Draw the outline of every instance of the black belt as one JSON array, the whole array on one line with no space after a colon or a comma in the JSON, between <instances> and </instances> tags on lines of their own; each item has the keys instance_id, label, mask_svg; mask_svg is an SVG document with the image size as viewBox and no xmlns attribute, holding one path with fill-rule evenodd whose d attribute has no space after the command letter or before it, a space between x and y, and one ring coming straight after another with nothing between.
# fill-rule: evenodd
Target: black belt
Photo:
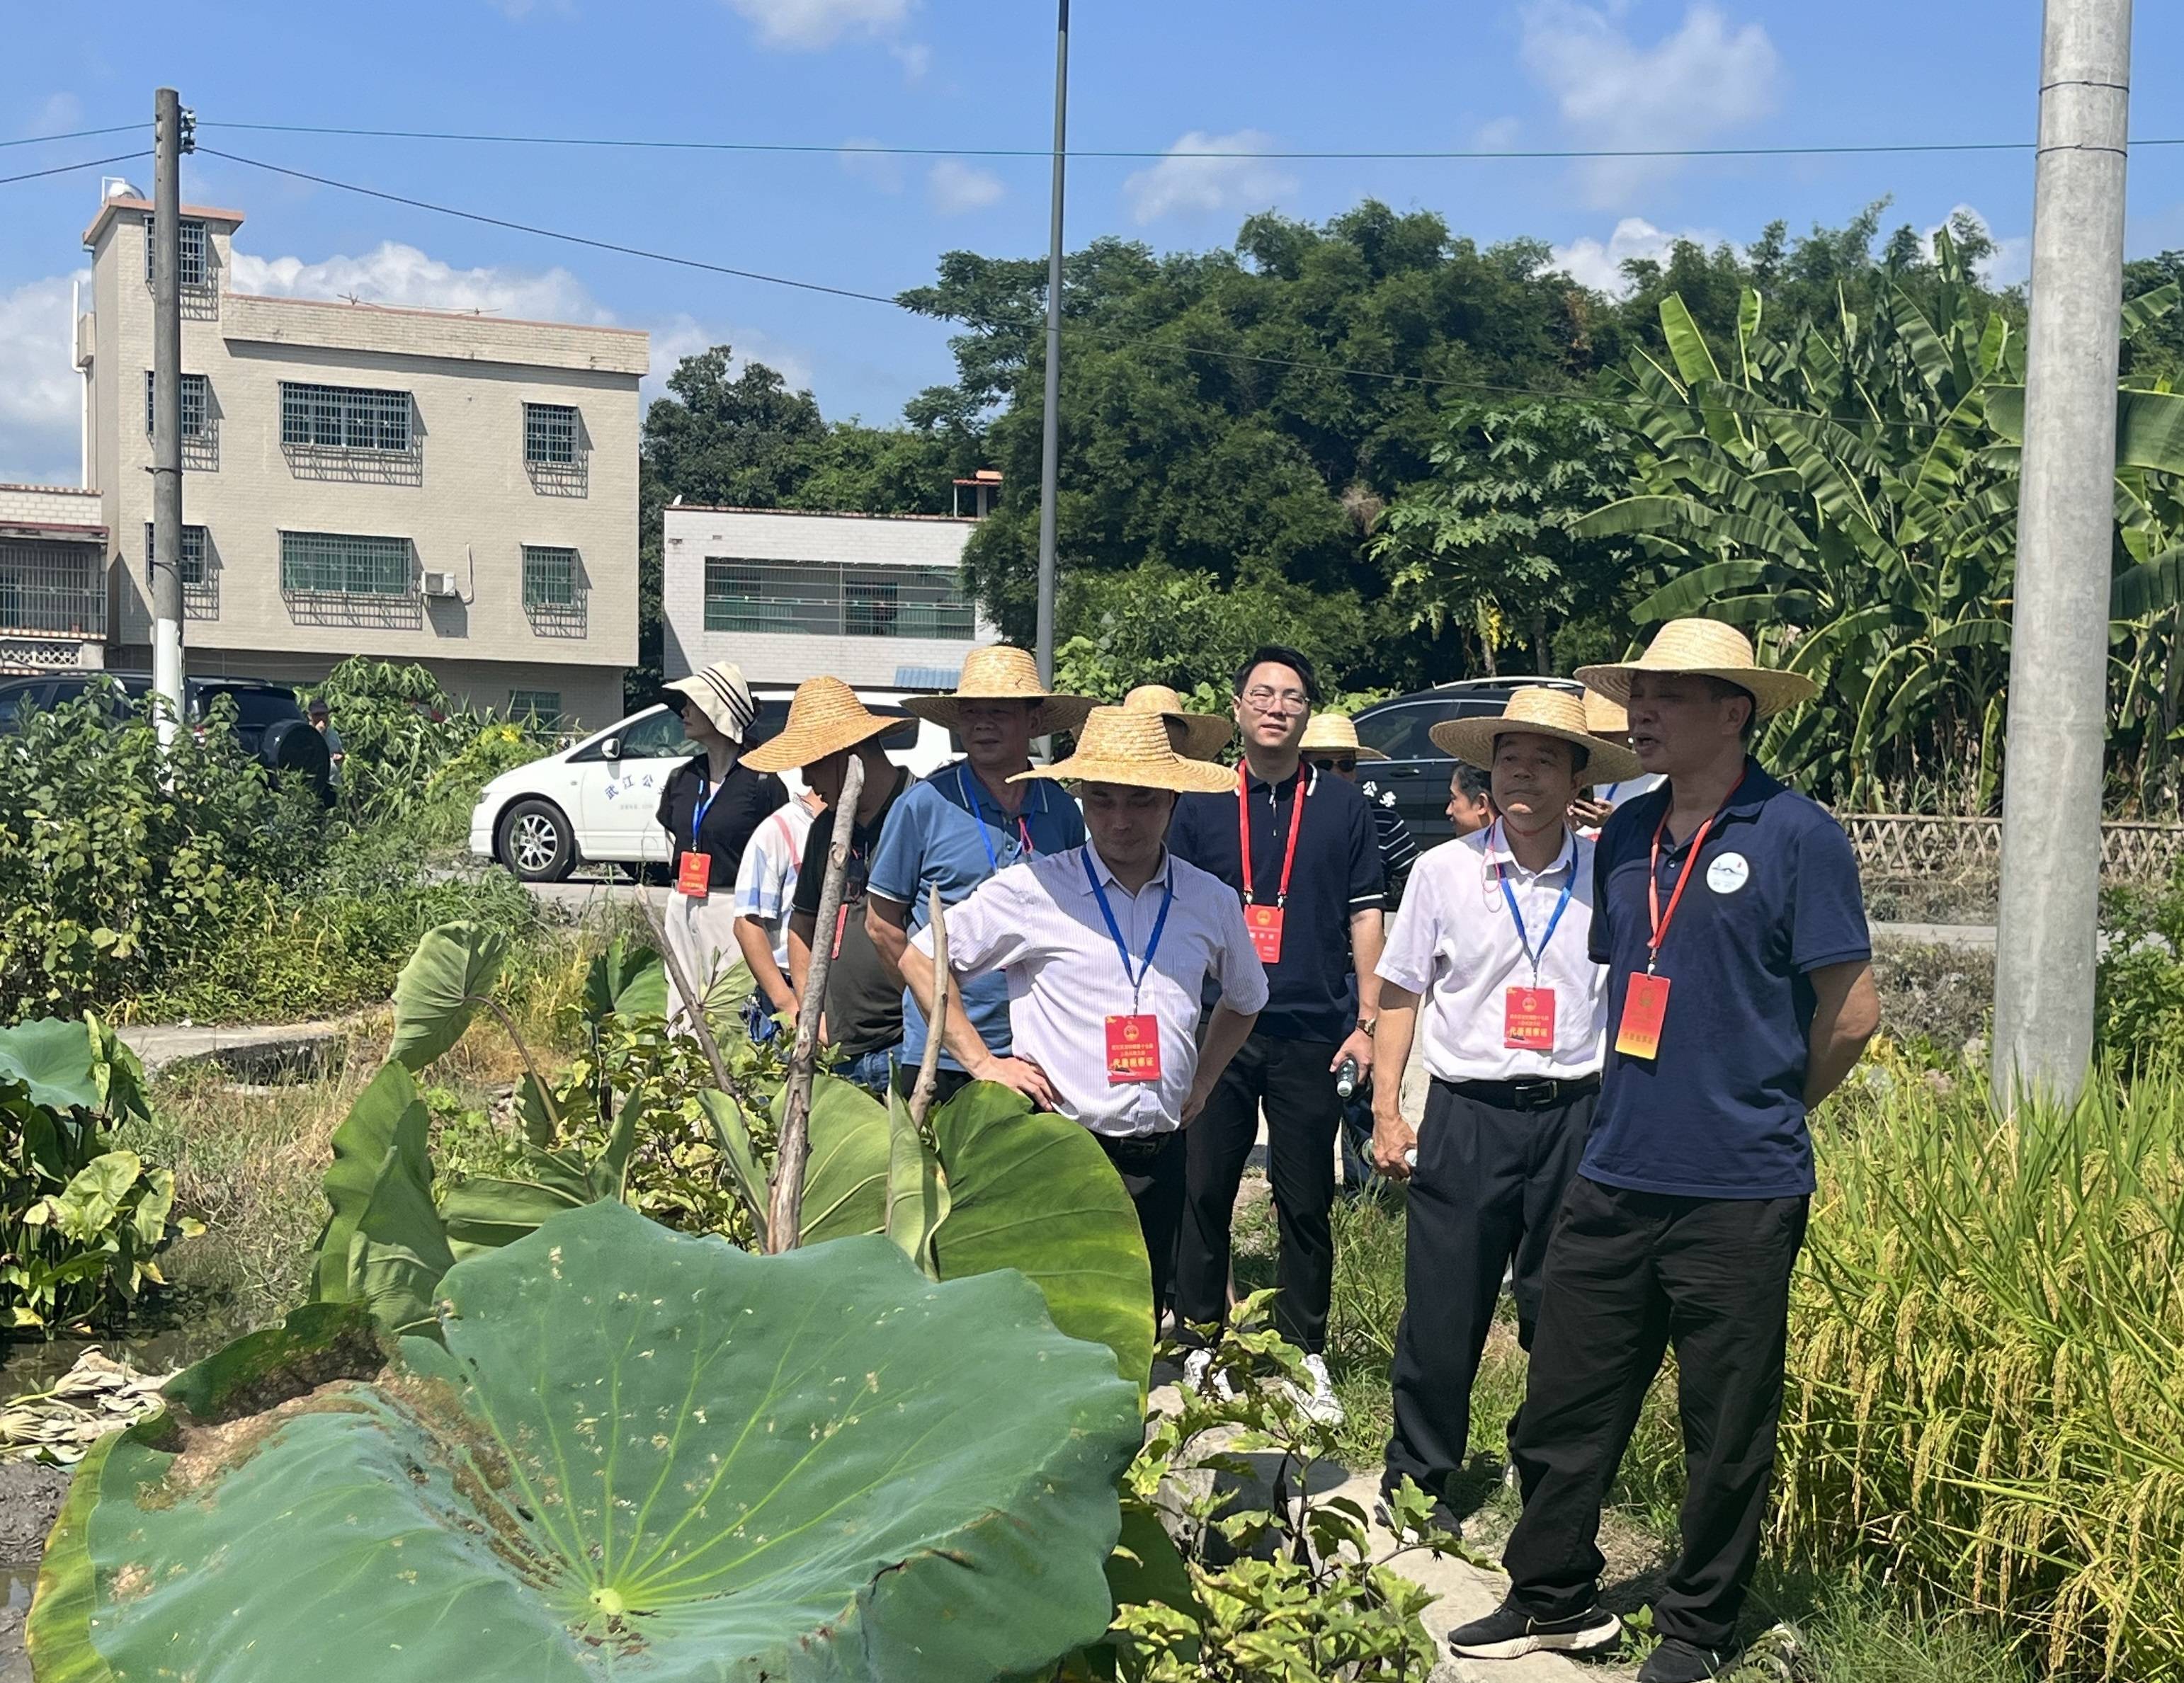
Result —
<instances>
[{"instance_id":1,"label":"black belt","mask_svg":"<svg viewBox=\"0 0 2184 1683\"><path fill-rule=\"evenodd\" d=\"M1556 1108L1597 1092L1601 1080L1597 1073L1578 1078L1563 1078L1526 1077L1502 1080L1475 1079L1442 1083L1463 1097L1500 1109L1528 1112Z\"/></svg>"},{"instance_id":2,"label":"black belt","mask_svg":"<svg viewBox=\"0 0 2184 1683\"><path fill-rule=\"evenodd\" d=\"M1172 1148L1180 1137L1182 1129L1170 1129L1147 1134L1127 1136L1096 1135L1112 1162L1135 1170L1150 1166Z\"/></svg>"}]
</instances>

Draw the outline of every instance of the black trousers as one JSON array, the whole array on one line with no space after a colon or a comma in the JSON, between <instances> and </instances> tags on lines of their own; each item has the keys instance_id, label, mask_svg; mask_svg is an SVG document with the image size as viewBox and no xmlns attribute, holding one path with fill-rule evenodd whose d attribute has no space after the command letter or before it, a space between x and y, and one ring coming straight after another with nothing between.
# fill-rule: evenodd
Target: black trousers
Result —
<instances>
[{"instance_id":1,"label":"black trousers","mask_svg":"<svg viewBox=\"0 0 2184 1683\"><path fill-rule=\"evenodd\" d=\"M1334 1194L1334 1150L1341 1109L1330 1067L1337 1043L1284 1039L1254 1032L1231 1062L1188 1134L1188 1196L1176 1273L1174 1302L1179 1323L1187 1325L1219 1323L1226 1318L1234 1206L1264 1106L1268 1134L1268 1165L1279 1234L1275 1326L1283 1337L1312 1355L1323 1351L1332 1285L1333 1250L1330 1216Z\"/></svg>"},{"instance_id":2,"label":"black trousers","mask_svg":"<svg viewBox=\"0 0 2184 1683\"><path fill-rule=\"evenodd\" d=\"M1183 1133L1171 1132L1155 1135L1119 1140L1095 1134L1134 1203L1150 1263L1153 1311L1156 1325L1173 1285L1175 1261L1185 1198L1187 1148Z\"/></svg>"},{"instance_id":3,"label":"black trousers","mask_svg":"<svg viewBox=\"0 0 2184 1683\"><path fill-rule=\"evenodd\" d=\"M1728 1647L1758 1556L1782 1398L1789 1278L1807 1225L1808 1199L1708 1200L1632 1192L1579 1177L1565 1198L1548 1251L1545 1295L1513 1453L1524 1497L1524 1511L1504 1551L1516 1602L1537 1618L1571 1617L1592 1605L1603 1560L1596 1542L1602 1506L1666 1346L1675 1348L1688 1488L1680 1513L1681 1551L1653 1608L1656 1630L1705 1647Z\"/></svg>"},{"instance_id":4,"label":"black trousers","mask_svg":"<svg viewBox=\"0 0 2184 1683\"><path fill-rule=\"evenodd\" d=\"M1406 1306L1398 1327L1392 1371L1394 1431L1387 1448L1385 1480L1391 1486L1407 1474L1432 1496L1446 1496L1451 1480L1465 1464L1470 1427L1470 1396L1507 1270L1512 1274L1520 1345L1531 1349L1540 1304L1546 1256L1554 1219L1581 1160L1596 1100L1596 1089L1551 1107L1522 1111L1483 1102L1436 1078L1429 1089L1407 1205Z\"/></svg>"}]
</instances>

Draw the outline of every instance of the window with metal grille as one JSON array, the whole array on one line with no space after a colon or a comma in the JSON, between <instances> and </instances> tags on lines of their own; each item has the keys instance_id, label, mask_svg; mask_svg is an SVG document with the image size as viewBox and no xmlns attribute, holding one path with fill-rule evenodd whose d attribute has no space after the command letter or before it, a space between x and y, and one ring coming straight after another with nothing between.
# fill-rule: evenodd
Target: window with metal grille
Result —
<instances>
[{"instance_id":1,"label":"window with metal grille","mask_svg":"<svg viewBox=\"0 0 2184 1683\"><path fill-rule=\"evenodd\" d=\"M204 289L210 285L209 244L206 224L201 220L185 218L180 222L180 286L186 289ZM145 219L145 276L148 285L153 280L156 247L155 217L148 215Z\"/></svg>"},{"instance_id":2,"label":"window with metal grille","mask_svg":"<svg viewBox=\"0 0 2184 1683\"><path fill-rule=\"evenodd\" d=\"M184 373L180 376L181 429L183 437L200 437L206 431L210 406L209 377L202 373ZM155 430L154 371L148 370L145 376L146 430L148 437Z\"/></svg>"},{"instance_id":3,"label":"window with metal grille","mask_svg":"<svg viewBox=\"0 0 2184 1683\"><path fill-rule=\"evenodd\" d=\"M580 591L578 552L571 547L525 545L521 549L523 601L526 609L566 609L577 605Z\"/></svg>"},{"instance_id":4,"label":"window with metal grille","mask_svg":"<svg viewBox=\"0 0 2184 1683\"><path fill-rule=\"evenodd\" d=\"M182 529L181 551L178 571L184 586L201 585L205 580L206 527L198 525L186 525ZM155 525L147 521L144 527L144 551L146 558L148 579L156 562Z\"/></svg>"},{"instance_id":5,"label":"window with metal grille","mask_svg":"<svg viewBox=\"0 0 2184 1683\"><path fill-rule=\"evenodd\" d=\"M412 452L415 440L411 394L406 392L281 382L281 442L284 447L402 454Z\"/></svg>"},{"instance_id":6,"label":"window with metal grille","mask_svg":"<svg viewBox=\"0 0 2184 1683\"><path fill-rule=\"evenodd\" d=\"M975 635L975 614L957 569L937 567L849 566L838 563L787 563L709 556L705 571L704 625L706 631L965 639Z\"/></svg>"},{"instance_id":7,"label":"window with metal grille","mask_svg":"<svg viewBox=\"0 0 2184 1683\"><path fill-rule=\"evenodd\" d=\"M547 730L558 729L561 722L562 703L560 692L536 689L519 688L510 691L509 717L517 721L526 721L537 727Z\"/></svg>"},{"instance_id":8,"label":"window with metal grille","mask_svg":"<svg viewBox=\"0 0 2184 1683\"><path fill-rule=\"evenodd\" d=\"M578 412L576 406L526 403L524 406L524 460L530 465L559 466L575 465L578 452Z\"/></svg>"},{"instance_id":9,"label":"window with metal grille","mask_svg":"<svg viewBox=\"0 0 2184 1683\"><path fill-rule=\"evenodd\" d=\"M404 538L283 531L281 534L281 588L284 594L383 596L407 596L414 594L411 543Z\"/></svg>"}]
</instances>

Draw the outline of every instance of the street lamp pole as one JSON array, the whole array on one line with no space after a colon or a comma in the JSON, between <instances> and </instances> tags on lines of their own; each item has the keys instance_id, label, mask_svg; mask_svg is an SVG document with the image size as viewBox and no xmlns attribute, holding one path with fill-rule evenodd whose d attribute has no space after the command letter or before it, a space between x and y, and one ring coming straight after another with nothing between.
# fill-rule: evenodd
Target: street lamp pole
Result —
<instances>
[{"instance_id":1,"label":"street lamp pole","mask_svg":"<svg viewBox=\"0 0 2184 1683\"><path fill-rule=\"evenodd\" d=\"M1058 0L1058 15L1047 296L1035 654L1041 678L1050 685L1053 680L1056 508L1058 475L1058 407L1060 379L1069 0Z\"/></svg>"}]
</instances>

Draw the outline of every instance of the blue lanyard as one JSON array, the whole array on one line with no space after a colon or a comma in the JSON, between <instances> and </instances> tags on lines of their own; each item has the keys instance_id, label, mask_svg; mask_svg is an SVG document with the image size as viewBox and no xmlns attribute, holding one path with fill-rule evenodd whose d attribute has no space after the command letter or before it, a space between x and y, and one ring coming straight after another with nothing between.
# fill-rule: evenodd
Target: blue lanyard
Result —
<instances>
[{"instance_id":1,"label":"blue lanyard","mask_svg":"<svg viewBox=\"0 0 2184 1683\"><path fill-rule=\"evenodd\" d=\"M959 761L956 767L959 795L977 828L989 861L989 875L999 871L999 861L993 842L988 833L982 804L971 792L966 777L966 762ZM1036 854L1025 816L1019 814L1017 822L1023 852L1028 855ZM1039 811L1042 815L1045 810L1044 791L1039 791Z\"/></svg>"},{"instance_id":2,"label":"blue lanyard","mask_svg":"<svg viewBox=\"0 0 2184 1683\"><path fill-rule=\"evenodd\" d=\"M1534 986L1537 984L1540 965L1572 896L1575 878L1574 843L1571 843L1571 867L1535 956L1529 944L1518 900L1498 860L1494 862L1496 877L1511 914L1516 933L1531 970ZM1502 828L1506 839L1506 828Z\"/></svg>"},{"instance_id":3,"label":"blue lanyard","mask_svg":"<svg viewBox=\"0 0 2184 1683\"><path fill-rule=\"evenodd\" d=\"M699 849L699 832L707 811L725 785L725 777L719 783L712 785L710 791L695 804L692 825L692 838L691 850L694 851ZM699 783L700 790L705 789L707 781L701 773Z\"/></svg>"},{"instance_id":4,"label":"blue lanyard","mask_svg":"<svg viewBox=\"0 0 2184 1683\"><path fill-rule=\"evenodd\" d=\"M1173 863L1169 864L1164 894L1143 959L1134 974L1129 954L1112 907L1091 862L1089 846L1081 850L1086 876L1100 906L1108 930L1120 956L1125 976L1132 986L1134 1011L1144 979L1149 974L1173 898Z\"/></svg>"}]
</instances>

